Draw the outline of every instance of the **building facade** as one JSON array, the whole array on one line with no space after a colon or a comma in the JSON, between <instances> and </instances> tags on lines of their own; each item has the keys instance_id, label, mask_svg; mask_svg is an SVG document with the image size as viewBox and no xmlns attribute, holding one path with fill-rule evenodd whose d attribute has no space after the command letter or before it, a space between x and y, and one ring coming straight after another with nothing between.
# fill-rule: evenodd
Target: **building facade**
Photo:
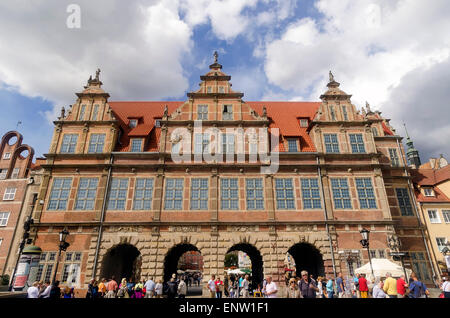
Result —
<instances>
[{"instance_id":1,"label":"building facade","mask_svg":"<svg viewBox=\"0 0 450 318\"><path fill-rule=\"evenodd\" d=\"M187 100L178 102L113 102L102 88L98 70L94 79L90 79L68 112L63 109L57 121L46 162L42 164L42 180L38 195L39 202L34 211L33 242L49 256L57 252L58 234L65 226L69 231L69 248L63 256L57 275L61 282L85 288L90 278L151 276L166 280L176 271L179 257L188 251L199 251L203 259L203 278L208 281L211 274L224 275L224 255L232 251L244 251L251 259L253 281L258 284L269 274L284 287L285 261L287 252L294 258L297 271L306 270L313 275L335 275L338 271L350 276L356 267L369 261L368 251L360 245L362 228L370 229L370 251L373 257L389 257L388 238L394 235L401 240L403 249L420 253L425 268L431 268L423 237L423 230L416 208L410 175L400 138L380 112L370 110L370 105L359 111L331 74L327 89L318 102L288 102L244 101L243 94L232 89L230 76L224 73L216 57L207 74L201 76L200 90L187 94ZM55 262L53 258L43 260L46 266ZM423 278L432 279L430 269Z\"/></svg>"},{"instance_id":2,"label":"building facade","mask_svg":"<svg viewBox=\"0 0 450 318\"><path fill-rule=\"evenodd\" d=\"M419 208L421 220L425 226L427 245L431 255L435 272L440 276L447 276L449 271L445 257L446 255L450 255L450 250L446 252L445 248L450 249L449 238L450 240L450 166L445 158L441 157L439 158L432 158L426 163L422 165L417 169L412 171L415 192Z\"/></svg>"},{"instance_id":3,"label":"building facade","mask_svg":"<svg viewBox=\"0 0 450 318\"><path fill-rule=\"evenodd\" d=\"M0 147L0 271L2 275L11 275L14 269L14 265L10 266L5 265L17 261L19 246L18 242L22 241L23 227L24 219L30 214L22 213L27 201L26 198L27 189L30 184L29 176L34 154L33 148L23 143L23 136L16 131L9 131L2 137Z\"/></svg>"}]
</instances>

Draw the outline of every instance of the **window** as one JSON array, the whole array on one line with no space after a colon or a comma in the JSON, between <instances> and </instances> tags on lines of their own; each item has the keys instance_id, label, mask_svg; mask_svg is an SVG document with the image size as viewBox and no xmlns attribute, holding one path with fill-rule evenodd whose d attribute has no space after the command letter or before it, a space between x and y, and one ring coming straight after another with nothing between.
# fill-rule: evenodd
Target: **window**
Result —
<instances>
[{"instance_id":1,"label":"window","mask_svg":"<svg viewBox=\"0 0 450 318\"><path fill-rule=\"evenodd\" d=\"M352 209L351 200L351 198L349 192L348 183L347 179L343 178L340 178L336 179L331 179L332 190L334 203L336 209Z\"/></svg>"},{"instance_id":2,"label":"window","mask_svg":"<svg viewBox=\"0 0 450 318\"><path fill-rule=\"evenodd\" d=\"M132 139L131 148L131 152L141 152L142 150L142 139Z\"/></svg>"},{"instance_id":3,"label":"window","mask_svg":"<svg viewBox=\"0 0 450 318\"><path fill-rule=\"evenodd\" d=\"M53 182L53 186L50 195L48 207L48 210L65 210L69 196L72 180L71 178L55 178Z\"/></svg>"},{"instance_id":4,"label":"window","mask_svg":"<svg viewBox=\"0 0 450 318\"><path fill-rule=\"evenodd\" d=\"M218 88L219 92L220 93L224 93L224 87L223 86L219 86L219 90Z\"/></svg>"},{"instance_id":5,"label":"window","mask_svg":"<svg viewBox=\"0 0 450 318\"><path fill-rule=\"evenodd\" d=\"M208 118L208 105L198 105L197 108L198 120L207 120Z\"/></svg>"},{"instance_id":6,"label":"window","mask_svg":"<svg viewBox=\"0 0 450 318\"><path fill-rule=\"evenodd\" d=\"M155 122L155 127L159 128L160 126L161 128L161 119L156 119Z\"/></svg>"},{"instance_id":7,"label":"window","mask_svg":"<svg viewBox=\"0 0 450 318\"><path fill-rule=\"evenodd\" d=\"M301 179L301 183L303 203L303 208L306 209L320 209L321 207L320 193L319 190L318 179Z\"/></svg>"},{"instance_id":8,"label":"window","mask_svg":"<svg viewBox=\"0 0 450 318\"><path fill-rule=\"evenodd\" d=\"M80 178L80 180L75 206L75 210L93 210L96 196L98 182L98 178Z\"/></svg>"},{"instance_id":9,"label":"window","mask_svg":"<svg viewBox=\"0 0 450 318\"><path fill-rule=\"evenodd\" d=\"M376 127L372 127L371 129L374 136L374 137L378 137L379 135L378 136L378 131Z\"/></svg>"},{"instance_id":10,"label":"window","mask_svg":"<svg viewBox=\"0 0 450 318\"><path fill-rule=\"evenodd\" d=\"M69 286L78 285L79 281L80 272L81 258L81 252L67 252L63 268L61 279L61 283Z\"/></svg>"},{"instance_id":11,"label":"window","mask_svg":"<svg viewBox=\"0 0 450 318\"><path fill-rule=\"evenodd\" d=\"M0 247L1 247L3 240L3 238L0 238Z\"/></svg>"},{"instance_id":12,"label":"window","mask_svg":"<svg viewBox=\"0 0 450 318\"><path fill-rule=\"evenodd\" d=\"M212 93L212 89L209 85L207 88L207 93Z\"/></svg>"},{"instance_id":13,"label":"window","mask_svg":"<svg viewBox=\"0 0 450 318\"><path fill-rule=\"evenodd\" d=\"M238 179L236 178L223 178L225 179L221 179L221 209L226 210L238 210L239 197L238 192Z\"/></svg>"},{"instance_id":14,"label":"window","mask_svg":"<svg viewBox=\"0 0 450 318\"><path fill-rule=\"evenodd\" d=\"M4 154L3 159L7 160L11 158L11 153L8 152Z\"/></svg>"},{"instance_id":15,"label":"window","mask_svg":"<svg viewBox=\"0 0 450 318\"><path fill-rule=\"evenodd\" d=\"M300 119L300 127L307 128L308 126L308 119Z\"/></svg>"},{"instance_id":16,"label":"window","mask_svg":"<svg viewBox=\"0 0 450 318\"><path fill-rule=\"evenodd\" d=\"M346 106L342 106L343 116L345 121L349 120L348 119L348 116Z\"/></svg>"},{"instance_id":17,"label":"window","mask_svg":"<svg viewBox=\"0 0 450 318\"><path fill-rule=\"evenodd\" d=\"M324 134L324 139L326 151L328 153L339 153L339 146L337 136L336 134Z\"/></svg>"},{"instance_id":18,"label":"window","mask_svg":"<svg viewBox=\"0 0 450 318\"><path fill-rule=\"evenodd\" d=\"M113 178L111 182L108 203L108 209L113 210L125 210L125 206L127 197L128 185L128 178Z\"/></svg>"},{"instance_id":19,"label":"window","mask_svg":"<svg viewBox=\"0 0 450 318\"><path fill-rule=\"evenodd\" d=\"M194 144L194 153L197 154L207 153L207 148L210 142L210 137L209 135L205 133L206 134L195 134L194 139L195 137Z\"/></svg>"},{"instance_id":20,"label":"window","mask_svg":"<svg viewBox=\"0 0 450 318\"><path fill-rule=\"evenodd\" d=\"M424 192L425 196L429 197L433 197L434 195L433 189L429 188L424 188Z\"/></svg>"},{"instance_id":21,"label":"window","mask_svg":"<svg viewBox=\"0 0 450 318\"><path fill-rule=\"evenodd\" d=\"M375 209L377 208L374 191L373 192L372 180L369 178L356 178L355 180L361 209Z\"/></svg>"},{"instance_id":22,"label":"window","mask_svg":"<svg viewBox=\"0 0 450 318\"><path fill-rule=\"evenodd\" d=\"M441 221L438 213L437 210L428 210L428 215L431 223L441 223Z\"/></svg>"},{"instance_id":23,"label":"window","mask_svg":"<svg viewBox=\"0 0 450 318\"><path fill-rule=\"evenodd\" d=\"M95 105L94 108L92 116L92 120L94 121L97 120L98 113L99 109L99 105Z\"/></svg>"},{"instance_id":24,"label":"window","mask_svg":"<svg viewBox=\"0 0 450 318\"><path fill-rule=\"evenodd\" d=\"M264 208L264 201L263 190L262 179L257 178L259 179L246 179L247 209L250 210L263 210Z\"/></svg>"},{"instance_id":25,"label":"window","mask_svg":"<svg viewBox=\"0 0 450 318\"><path fill-rule=\"evenodd\" d=\"M90 138L89 148L88 149L88 153L102 153L103 151L105 138L105 134L92 134Z\"/></svg>"},{"instance_id":26,"label":"window","mask_svg":"<svg viewBox=\"0 0 450 318\"><path fill-rule=\"evenodd\" d=\"M446 247L447 243L447 242L446 238L442 237L436 237L436 241L439 251L442 252L442 250Z\"/></svg>"},{"instance_id":27,"label":"window","mask_svg":"<svg viewBox=\"0 0 450 318\"><path fill-rule=\"evenodd\" d=\"M198 178L194 179L191 179L191 195L190 206L191 210L207 210L208 208L208 179L204 178Z\"/></svg>"},{"instance_id":28,"label":"window","mask_svg":"<svg viewBox=\"0 0 450 318\"><path fill-rule=\"evenodd\" d=\"M135 192L134 196L133 209L136 210L151 210L153 187L154 180L151 178L137 178L136 181Z\"/></svg>"},{"instance_id":29,"label":"window","mask_svg":"<svg viewBox=\"0 0 450 318\"><path fill-rule=\"evenodd\" d=\"M11 176L11 179L17 179L19 175L20 169L21 168L14 168Z\"/></svg>"},{"instance_id":30,"label":"window","mask_svg":"<svg viewBox=\"0 0 450 318\"><path fill-rule=\"evenodd\" d=\"M79 120L81 121L83 120L86 108L86 105L82 105L81 108L79 115Z\"/></svg>"},{"instance_id":31,"label":"window","mask_svg":"<svg viewBox=\"0 0 450 318\"><path fill-rule=\"evenodd\" d=\"M3 200L14 200L15 195L16 191L16 188L6 188L4 193Z\"/></svg>"},{"instance_id":32,"label":"window","mask_svg":"<svg viewBox=\"0 0 450 318\"><path fill-rule=\"evenodd\" d=\"M36 276L36 280L39 281L41 280L45 282L50 281L51 281L52 277L52 273L54 266L56 258L56 252L42 252L41 256L40 257L40 263L39 263L37 272Z\"/></svg>"},{"instance_id":33,"label":"window","mask_svg":"<svg viewBox=\"0 0 450 318\"><path fill-rule=\"evenodd\" d=\"M410 257L411 261L412 267L413 272L417 274L419 280L424 281L424 280L429 281L431 280L431 277L429 268L428 263L425 259L425 256L423 252L409 252Z\"/></svg>"},{"instance_id":34,"label":"window","mask_svg":"<svg viewBox=\"0 0 450 318\"><path fill-rule=\"evenodd\" d=\"M174 179L168 178L166 180L165 203L165 209L168 210L181 210L182 208L183 194L183 184L184 180L182 179Z\"/></svg>"},{"instance_id":35,"label":"window","mask_svg":"<svg viewBox=\"0 0 450 318\"><path fill-rule=\"evenodd\" d=\"M0 169L0 180L6 179L7 174L8 170L9 169Z\"/></svg>"},{"instance_id":36,"label":"window","mask_svg":"<svg viewBox=\"0 0 450 318\"><path fill-rule=\"evenodd\" d=\"M287 139L288 143L288 151L291 152L298 152L297 143L297 139L295 139L289 138L291 139Z\"/></svg>"},{"instance_id":37,"label":"window","mask_svg":"<svg viewBox=\"0 0 450 318\"><path fill-rule=\"evenodd\" d=\"M0 212L0 226L5 226L7 225L10 213L8 212Z\"/></svg>"},{"instance_id":38,"label":"window","mask_svg":"<svg viewBox=\"0 0 450 318\"><path fill-rule=\"evenodd\" d=\"M410 201L410 200L407 189L401 188L397 188L399 189L396 189L397 198L399 203L399 206L401 211L401 215L406 216L412 216L413 214L412 207Z\"/></svg>"},{"instance_id":39,"label":"window","mask_svg":"<svg viewBox=\"0 0 450 318\"><path fill-rule=\"evenodd\" d=\"M234 134L222 134L222 153L225 154L234 154L235 146L235 138Z\"/></svg>"},{"instance_id":40,"label":"window","mask_svg":"<svg viewBox=\"0 0 450 318\"><path fill-rule=\"evenodd\" d=\"M389 152L391 163L391 164L393 167L397 167L400 166L399 157L398 159L397 150L390 147Z\"/></svg>"},{"instance_id":41,"label":"window","mask_svg":"<svg viewBox=\"0 0 450 318\"><path fill-rule=\"evenodd\" d=\"M450 210L442 210L442 212L445 223L450 223Z\"/></svg>"},{"instance_id":42,"label":"window","mask_svg":"<svg viewBox=\"0 0 450 318\"><path fill-rule=\"evenodd\" d=\"M77 142L78 135L76 134L64 134L62 143L60 151L62 153L75 153L76 146Z\"/></svg>"},{"instance_id":43,"label":"window","mask_svg":"<svg viewBox=\"0 0 450 318\"><path fill-rule=\"evenodd\" d=\"M233 120L233 114L232 105L223 105L223 120Z\"/></svg>"},{"instance_id":44,"label":"window","mask_svg":"<svg viewBox=\"0 0 450 318\"><path fill-rule=\"evenodd\" d=\"M376 250L372 249L370 250L371 258L385 258L385 251L383 250Z\"/></svg>"},{"instance_id":45,"label":"window","mask_svg":"<svg viewBox=\"0 0 450 318\"><path fill-rule=\"evenodd\" d=\"M138 122L138 120L136 119L130 119L129 124L129 128L135 128L137 126Z\"/></svg>"},{"instance_id":46,"label":"window","mask_svg":"<svg viewBox=\"0 0 450 318\"><path fill-rule=\"evenodd\" d=\"M275 179L276 191L277 210L278 209L295 209L295 207L293 185L292 179Z\"/></svg>"},{"instance_id":47,"label":"window","mask_svg":"<svg viewBox=\"0 0 450 318\"><path fill-rule=\"evenodd\" d=\"M335 121L336 119L334 108L333 106L330 106L330 113L332 121Z\"/></svg>"},{"instance_id":48,"label":"window","mask_svg":"<svg viewBox=\"0 0 450 318\"><path fill-rule=\"evenodd\" d=\"M349 137L350 137L350 141L352 152L353 153L365 153L365 150L363 138L362 134L350 134Z\"/></svg>"}]
</instances>

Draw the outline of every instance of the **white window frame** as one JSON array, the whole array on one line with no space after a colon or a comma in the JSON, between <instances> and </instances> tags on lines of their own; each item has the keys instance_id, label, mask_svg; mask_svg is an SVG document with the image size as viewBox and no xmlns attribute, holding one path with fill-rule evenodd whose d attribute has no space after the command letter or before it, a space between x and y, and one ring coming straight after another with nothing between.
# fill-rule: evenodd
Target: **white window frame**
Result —
<instances>
[{"instance_id":1,"label":"white window frame","mask_svg":"<svg viewBox=\"0 0 450 318\"><path fill-rule=\"evenodd\" d=\"M434 193L433 189L431 188L423 188L424 192L424 195L427 197L433 197L435 196Z\"/></svg>"},{"instance_id":2,"label":"white window frame","mask_svg":"<svg viewBox=\"0 0 450 318\"><path fill-rule=\"evenodd\" d=\"M450 223L450 210L442 210L442 212L445 224L446 223Z\"/></svg>"},{"instance_id":3,"label":"white window frame","mask_svg":"<svg viewBox=\"0 0 450 318\"><path fill-rule=\"evenodd\" d=\"M307 119L300 119L300 127L305 128L307 128L309 124L309 120Z\"/></svg>"},{"instance_id":4,"label":"white window frame","mask_svg":"<svg viewBox=\"0 0 450 318\"><path fill-rule=\"evenodd\" d=\"M6 227L8 223L10 215L10 212L0 212L0 227Z\"/></svg>"},{"instance_id":5,"label":"white window frame","mask_svg":"<svg viewBox=\"0 0 450 318\"><path fill-rule=\"evenodd\" d=\"M6 188L4 193L3 200L6 201L12 201L14 200L17 189L18 188L14 188L10 187L12 188Z\"/></svg>"},{"instance_id":6,"label":"white window frame","mask_svg":"<svg viewBox=\"0 0 450 318\"><path fill-rule=\"evenodd\" d=\"M295 152L299 152L298 142L298 138L287 138L288 150L288 152ZM291 147L292 143L295 143L295 151L293 150L291 151Z\"/></svg>"},{"instance_id":7,"label":"white window frame","mask_svg":"<svg viewBox=\"0 0 450 318\"><path fill-rule=\"evenodd\" d=\"M2 180L6 179L7 173L8 173L8 169L0 169L0 180Z\"/></svg>"},{"instance_id":8,"label":"white window frame","mask_svg":"<svg viewBox=\"0 0 450 318\"><path fill-rule=\"evenodd\" d=\"M447 238L443 237L437 237L435 238L436 242L436 243L440 252L442 252L443 248L446 247L447 243ZM440 242L442 241L443 241L441 245Z\"/></svg>"},{"instance_id":9,"label":"white window frame","mask_svg":"<svg viewBox=\"0 0 450 318\"><path fill-rule=\"evenodd\" d=\"M11 153L10 152L6 152L3 157L4 160L9 160L11 157Z\"/></svg>"},{"instance_id":10,"label":"white window frame","mask_svg":"<svg viewBox=\"0 0 450 318\"><path fill-rule=\"evenodd\" d=\"M440 217L438 211L439 210L427 210L430 223L435 224L440 224L441 222ZM430 213L434 214L436 215L431 216Z\"/></svg>"},{"instance_id":11,"label":"white window frame","mask_svg":"<svg viewBox=\"0 0 450 318\"><path fill-rule=\"evenodd\" d=\"M11 179L18 179L18 177L20 172L20 168L14 168L12 173L11 175Z\"/></svg>"},{"instance_id":12,"label":"white window frame","mask_svg":"<svg viewBox=\"0 0 450 318\"><path fill-rule=\"evenodd\" d=\"M141 138L134 138L136 139L131 139L130 152L142 152L143 146L143 139ZM139 142L139 151L135 151L133 150L134 146L135 141L136 142Z\"/></svg>"},{"instance_id":13,"label":"white window frame","mask_svg":"<svg viewBox=\"0 0 450 318\"><path fill-rule=\"evenodd\" d=\"M136 119L130 119L129 124L129 128L135 128L138 124L138 120Z\"/></svg>"}]
</instances>

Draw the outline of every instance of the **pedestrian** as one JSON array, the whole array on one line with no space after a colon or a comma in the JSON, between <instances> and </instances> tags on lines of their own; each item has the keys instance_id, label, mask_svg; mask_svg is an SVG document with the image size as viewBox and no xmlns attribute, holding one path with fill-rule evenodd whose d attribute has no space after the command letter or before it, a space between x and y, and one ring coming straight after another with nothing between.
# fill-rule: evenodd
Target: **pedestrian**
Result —
<instances>
[{"instance_id":1,"label":"pedestrian","mask_svg":"<svg viewBox=\"0 0 450 318\"><path fill-rule=\"evenodd\" d=\"M317 297L320 298L324 298L324 290L323 292L324 282L323 284L324 278L322 276L318 276L317 281L317 287L319 290L317 293Z\"/></svg>"},{"instance_id":2,"label":"pedestrian","mask_svg":"<svg viewBox=\"0 0 450 318\"><path fill-rule=\"evenodd\" d=\"M384 281L383 290L389 297L390 298L397 298L397 282L395 278L393 278L390 272L387 272L385 276L386 276L386 280Z\"/></svg>"},{"instance_id":3,"label":"pedestrian","mask_svg":"<svg viewBox=\"0 0 450 318\"><path fill-rule=\"evenodd\" d=\"M128 288L127 282L126 278L122 278L122 280L119 286L119 288L117 292L117 298L130 298Z\"/></svg>"},{"instance_id":4,"label":"pedestrian","mask_svg":"<svg viewBox=\"0 0 450 318\"><path fill-rule=\"evenodd\" d=\"M249 275L245 275L244 279L242 281L242 287L241 294L243 298L249 298Z\"/></svg>"},{"instance_id":5,"label":"pedestrian","mask_svg":"<svg viewBox=\"0 0 450 318\"><path fill-rule=\"evenodd\" d=\"M296 281L295 278L290 278L289 283L288 281L287 296L286 298L300 298L300 292Z\"/></svg>"},{"instance_id":6,"label":"pedestrian","mask_svg":"<svg viewBox=\"0 0 450 318\"><path fill-rule=\"evenodd\" d=\"M222 280L220 280L220 277L217 277L215 281L216 294L216 298L222 298L223 294L224 286L224 284Z\"/></svg>"},{"instance_id":7,"label":"pedestrian","mask_svg":"<svg viewBox=\"0 0 450 318\"><path fill-rule=\"evenodd\" d=\"M385 298L388 296L384 293L383 288L383 283L381 280L377 279L373 288L373 292L372 294L373 298Z\"/></svg>"},{"instance_id":8,"label":"pedestrian","mask_svg":"<svg viewBox=\"0 0 450 318\"><path fill-rule=\"evenodd\" d=\"M72 297L73 295L72 290L69 286L65 286L63 290L63 298L74 298Z\"/></svg>"},{"instance_id":9,"label":"pedestrian","mask_svg":"<svg viewBox=\"0 0 450 318\"><path fill-rule=\"evenodd\" d=\"M427 298L429 294L429 292L427 288L424 283L420 281L415 273L412 273L411 276L412 281L410 282L409 287L410 292L409 297L412 298Z\"/></svg>"},{"instance_id":10,"label":"pedestrian","mask_svg":"<svg viewBox=\"0 0 450 318\"><path fill-rule=\"evenodd\" d=\"M145 298L153 298L155 295L155 287L156 285L152 278L153 277L149 277L144 286L145 286L146 291Z\"/></svg>"},{"instance_id":11,"label":"pedestrian","mask_svg":"<svg viewBox=\"0 0 450 318\"><path fill-rule=\"evenodd\" d=\"M304 270L305 271L301 271L301 278L298 284L298 287L300 292L300 296L303 298L316 298L316 294L319 290L316 285L315 280L308 276L308 272Z\"/></svg>"},{"instance_id":12,"label":"pedestrian","mask_svg":"<svg viewBox=\"0 0 450 318\"><path fill-rule=\"evenodd\" d=\"M238 296L238 289L239 291L238 284L238 280L233 276L231 276L230 281L231 282L230 285L229 290L230 294L230 298L237 298Z\"/></svg>"},{"instance_id":13,"label":"pedestrian","mask_svg":"<svg viewBox=\"0 0 450 318\"><path fill-rule=\"evenodd\" d=\"M39 294L39 298L49 298L50 296L50 292L52 287L50 283L51 282L47 280L43 286L44 291Z\"/></svg>"},{"instance_id":14,"label":"pedestrian","mask_svg":"<svg viewBox=\"0 0 450 318\"><path fill-rule=\"evenodd\" d=\"M356 273L353 279L354 287L354 289L356 293L356 297L358 298L362 298L360 293L359 284L359 279L361 276L361 274L357 273Z\"/></svg>"},{"instance_id":15,"label":"pedestrian","mask_svg":"<svg viewBox=\"0 0 450 318\"><path fill-rule=\"evenodd\" d=\"M442 290L444 295L444 298L450 298L450 282L448 277L443 277L443 281L444 281L441 287Z\"/></svg>"},{"instance_id":16,"label":"pedestrian","mask_svg":"<svg viewBox=\"0 0 450 318\"><path fill-rule=\"evenodd\" d=\"M209 290L210 294L210 298L216 298L216 290L215 279L215 275L212 275L210 280L208 282L206 288Z\"/></svg>"},{"instance_id":17,"label":"pedestrian","mask_svg":"<svg viewBox=\"0 0 450 318\"><path fill-rule=\"evenodd\" d=\"M158 280L158 281L155 286L155 294L156 298L161 298L163 293L163 287L162 280Z\"/></svg>"},{"instance_id":18,"label":"pedestrian","mask_svg":"<svg viewBox=\"0 0 450 318\"><path fill-rule=\"evenodd\" d=\"M106 285L106 278L102 278L98 286L98 291L99 295L97 295L101 298L105 297L107 292Z\"/></svg>"},{"instance_id":19,"label":"pedestrian","mask_svg":"<svg viewBox=\"0 0 450 318\"><path fill-rule=\"evenodd\" d=\"M170 298L176 298L177 294L177 292L178 288L177 283L174 277L172 277L167 284L167 297Z\"/></svg>"},{"instance_id":20,"label":"pedestrian","mask_svg":"<svg viewBox=\"0 0 450 318\"><path fill-rule=\"evenodd\" d=\"M267 276L266 280L267 280L266 288L265 290L265 294L267 298L277 298L277 295L278 291L276 283L274 282L271 276Z\"/></svg>"},{"instance_id":21,"label":"pedestrian","mask_svg":"<svg viewBox=\"0 0 450 318\"><path fill-rule=\"evenodd\" d=\"M94 295L93 289L95 281L95 279L91 279L88 285L88 289L86 295L85 299L86 298L88 299L92 299L94 298L93 293Z\"/></svg>"},{"instance_id":22,"label":"pedestrian","mask_svg":"<svg viewBox=\"0 0 450 318\"><path fill-rule=\"evenodd\" d=\"M227 274L225 274L224 281L224 291L225 297L229 297L229 278Z\"/></svg>"},{"instance_id":23,"label":"pedestrian","mask_svg":"<svg viewBox=\"0 0 450 318\"><path fill-rule=\"evenodd\" d=\"M334 277L331 275L328 280L326 285L327 297L328 298L334 298Z\"/></svg>"},{"instance_id":24,"label":"pedestrian","mask_svg":"<svg viewBox=\"0 0 450 318\"><path fill-rule=\"evenodd\" d=\"M138 281L132 288L134 292L131 298L143 298L143 291L144 285L143 283Z\"/></svg>"},{"instance_id":25,"label":"pedestrian","mask_svg":"<svg viewBox=\"0 0 450 318\"><path fill-rule=\"evenodd\" d=\"M184 280L184 277L181 277L180 282L177 289L179 299L180 298L185 298L187 294L187 286Z\"/></svg>"},{"instance_id":26,"label":"pedestrian","mask_svg":"<svg viewBox=\"0 0 450 318\"><path fill-rule=\"evenodd\" d=\"M342 272L339 272L336 281L336 285L338 296L338 298L344 298L345 292L345 285L344 280L342 276Z\"/></svg>"},{"instance_id":27,"label":"pedestrian","mask_svg":"<svg viewBox=\"0 0 450 318\"><path fill-rule=\"evenodd\" d=\"M55 281L52 285L50 292L50 296L49 298L53 299L57 299L61 298L61 290L59 286L60 281Z\"/></svg>"},{"instance_id":28,"label":"pedestrian","mask_svg":"<svg viewBox=\"0 0 450 318\"><path fill-rule=\"evenodd\" d=\"M114 274L111 279L108 282L106 286L107 291L106 298L115 298L118 289L118 285L115 279L115 278Z\"/></svg>"},{"instance_id":29,"label":"pedestrian","mask_svg":"<svg viewBox=\"0 0 450 318\"><path fill-rule=\"evenodd\" d=\"M403 298L407 297L406 296L406 292L407 292L408 285L405 281L405 275L401 275L399 279L397 279L397 291L398 297Z\"/></svg>"},{"instance_id":30,"label":"pedestrian","mask_svg":"<svg viewBox=\"0 0 450 318\"><path fill-rule=\"evenodd\" d=\"M27 293L28 294L28 298L38 298L39 296L39 283L40 282L36 281L32 284L32 286L28 288Z\"/></svg>"},{"instance_id":31,"label":"pedestrian","mask_svg":"<svg viewBox=\"0 0 450 318\"><path fill-rule=\"evenodd\" d=\"M368 298L368 291L369 291L367 279L365 278L365 274L361 274L359 275L358 284L358 289L360 296L360 298Z\"/></svg>"}]
</instances>

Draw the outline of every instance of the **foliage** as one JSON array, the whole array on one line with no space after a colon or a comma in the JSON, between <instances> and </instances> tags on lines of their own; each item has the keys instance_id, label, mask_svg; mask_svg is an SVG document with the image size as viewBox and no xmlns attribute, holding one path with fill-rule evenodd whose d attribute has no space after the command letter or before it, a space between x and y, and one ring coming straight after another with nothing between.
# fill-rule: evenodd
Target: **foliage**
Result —
<instances>
[{"instance_id":1,"label":"foliage","mask_svg":"<svg viewBox=\"0 0 450 318\"><path fill-rule=\"evenodd\" d=\"M9 275L8 275L4 274L6 275L1 275L0 278L0 285L8 285L9 283L9 279L10 279Z\"/></svg>"},{"instance_id":2,"label":"foliage","mask_svg":"<svg viewBox=\"0 0 450 318\"><path fill-rule=\"evenodd\" d=\"M230 253L225 255L225 259L224 264L226 268L228 268L234 266L238 266L238 256L235 254Z\"/></svg>"}]
</instances>

